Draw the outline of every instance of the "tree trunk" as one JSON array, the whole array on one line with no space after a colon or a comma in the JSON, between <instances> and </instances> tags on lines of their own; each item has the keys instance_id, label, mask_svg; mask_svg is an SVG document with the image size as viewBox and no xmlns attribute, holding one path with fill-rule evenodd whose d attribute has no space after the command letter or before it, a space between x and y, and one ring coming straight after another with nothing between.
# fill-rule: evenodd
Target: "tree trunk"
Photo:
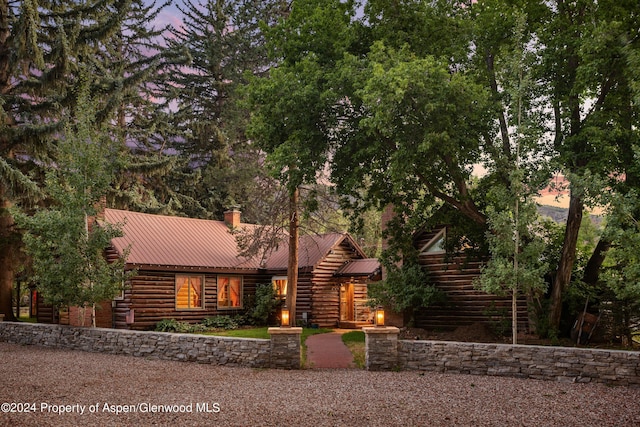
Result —
<instances>
[{"instance_id":1,"label":"tree trunk","mask_svg":"<svg viewBox=\"0 0 640 427\"><path fill-rule=\"evenodd\" d=\"M578 235L582 220L583 212L583 203L581 197L576 195L571 191L569 210L565 231L561 255L556 273L552 284L551 301L549 316L549 327L553 330L559 331L562 309L562 297L571 280L571 276L576 257L576 250Z\"/></svg>"},{"instance_id":2,"label":"tree trunk","mask_svg":"<svg viewBox=\"0 0 640 427\"><path fill-rule=\"evenodd\" d=\"M4 315L4 319L8 321L15 321L16 319L13 311L12 300L12 294L15 276L15 265L16 259L15 254L18 249L14 247L15 236L13 236L13 219L8 210L12 204L0 194L0 313Z\"/></svg>"},{"instance_id":3,"label":"tree trunk","mask_svg":"<svg viewBox=\"0 0 640 427\"><path fill-rule=\"evenodd\" d=\"M289 255L287 277L287 294L286 301L290 314L290 325L296 326L296 307L297 293L298 271L298 257L299 235L298 201L299 195L299 191L297 187L290 196L289 205L289 234Z\"/></svg>"},{"instance_id":4,"label":"tree trunk","mask_svg":"<svg viewBox=\"0 0 640 427\"><path fill-rule=\"evenodd\" d=\"M601 237L585 268L583 275L583 281L587 284L594 286L596 285L599 279L599 274L607 253L611 246L611 242L605 238Z\"/></svg>"}]
</instances>

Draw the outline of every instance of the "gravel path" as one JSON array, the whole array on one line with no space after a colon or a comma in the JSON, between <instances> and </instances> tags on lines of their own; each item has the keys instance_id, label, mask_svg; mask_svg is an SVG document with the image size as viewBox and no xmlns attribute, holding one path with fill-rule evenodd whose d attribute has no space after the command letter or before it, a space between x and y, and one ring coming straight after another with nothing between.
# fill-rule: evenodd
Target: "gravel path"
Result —
<instances>
[{"instance_id":1,"label":"gravel path","mask_svg":"<svg viewBox=\"0 0 640 427\"><path fill-rule=\"evenodd\" d=\"M589 384L571 384L507 378L411 372L370 372L359 370L315 370L287 371L221 367L188 363L148 360L140 358L70 351L0 343L0 402L2 406L0 426L126 425L307 426L625 426L640 425L640 389ZM183 411L178 413L160 412L162 405L177 405L170 409ZM7 403L15 403L8 408L24 412L7 412ZM57 414L63 409L74 413ZM125 409L139 411L125 414Z\"/></svg>"}]
</instances>

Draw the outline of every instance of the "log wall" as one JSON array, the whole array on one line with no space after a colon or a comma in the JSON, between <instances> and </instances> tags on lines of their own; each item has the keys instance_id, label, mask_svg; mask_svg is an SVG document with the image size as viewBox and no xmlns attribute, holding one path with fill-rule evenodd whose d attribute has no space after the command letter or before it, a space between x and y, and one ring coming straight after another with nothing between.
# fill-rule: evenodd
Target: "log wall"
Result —
<instances>
[{"instance_id":1,"label":"log wall","mask_svg":"<svg viewBox=\"0 0 640 427\"><path fill-rule=\"evenodd\" d=\"M124 298L116 301L114 311L115 327L119 328L139 330L146 330L153 329L158 322L164 319L172 318L178 321L193 323L200 323L204 318L219 315L232 315L242 313L247 304L248 300L254 296L257 283L269 283L269 278L253 275L243 275L243 309L217 309L217 274L207 273L187 272L140 271L128 283L124 293ZM175 292L175 276L184 274L204 276L204 309L176 309ZM127 323L127 315L131 315L129 310L133 310L134 323Z\"/></svg>"},{"instance_id":2,"label":"log wall","mask_svg":"<svg viewBox=\"0 0 640 427\"><path fill-rule=\"evenodd\" d=\"M340 318L340 285L334 276L335 272L348 260L359 258L353 249L345 243L336 247L328 254L326 258L315 267L312 273L312 288L311 293L312 305L311 309L312 317L312 323L317 324L321 327L338 327Z\"/></svg>"},{"instance_id":3,"label":"log wall","mask_svg":"<svg viewBox=\"0 0 640 427\"><path fill-rule=\"evenodd\" d=\"M485 293L474 286L474 280L480 275L482 263L478 261L468 261L464 255L453 257L447 257L444 253L420 254L419 262L428 273L430 280L445 294L445 301L420 310L416 314L416 327L430 329L453 329L459 326L469 325L474 323L495 324L503 321L510 330L511 314L511 296L502 297ZM518 327L523 330L528 327L528 317L526 300L523 296L518 302ZM418 248L422 248L436 233L425 233L424 237L417 242Z\"/></svg>"}]
</instances>

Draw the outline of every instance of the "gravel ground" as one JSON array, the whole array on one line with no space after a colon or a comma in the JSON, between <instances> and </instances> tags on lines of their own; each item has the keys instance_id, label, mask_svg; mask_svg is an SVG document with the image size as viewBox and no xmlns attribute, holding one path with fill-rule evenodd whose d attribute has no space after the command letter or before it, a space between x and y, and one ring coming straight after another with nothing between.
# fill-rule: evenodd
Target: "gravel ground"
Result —
<instances>
[{"instance_id":1,"label":"gravel ground","mask_svg":"<svg viewBox=\"0 0 640 427\"><path fill-rule=\"evenodd\" d=\"M411 372L370 372L359 370L311 370L289 371L223 367L43 348L0 343L0 400L2 404L1 426L134 425L302 426L625 426L640 425L640 389L589 384L571 384L497 377ZM162 405L172 405L179 413L161 412ZM59 414L62 410L75 412Z\"/></svg>"}]
</instances>

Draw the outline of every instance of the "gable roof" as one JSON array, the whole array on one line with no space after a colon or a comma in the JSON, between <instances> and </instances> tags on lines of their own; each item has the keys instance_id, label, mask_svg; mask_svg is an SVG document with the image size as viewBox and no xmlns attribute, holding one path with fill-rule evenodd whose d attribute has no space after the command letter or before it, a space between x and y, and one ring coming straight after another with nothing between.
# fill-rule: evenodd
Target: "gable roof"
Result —
<instances>
[{"instance_id":1,"label":"gable roof","mask_svg":"<svg viewBox=\"0 0 640 427\"><path fill-rule=\"evenodd\" d=\"M288 238L274 251L270 254L265 265L259 265L259 258L246 258L238 256L239 250L236 240L229 227L224 221L209 220L141 213L114 209L104 209L104 221L111 224L121 223L124 236L112 239L112 245L121 256L129 248L127 264L137 266L171 267L201 269L245 269L256 270L262 268L270 270L286 270L288 265ZM319 264L333 249L345 243L361 257L366 257L362 250L348 233L328 233L320 235L306 235L300 237L299 248L299 268L312 268ZM239 228L252 228L258 226L250 224L240 224ZM375 267L370 263L366 268L358 264L360 268L370 269ZM379 266L378 260L373 261ZM356 268L356 264L350 268Z\"/></svg>"},{"instance_id":2,"label":"gable roof","mask_svg":"<svg viewBox=\"0 0 640 427\"><path fill-rule=\"evenodd\" d=\"M298 260L299 268L312 268L319 264L329 253L333 249L345 242L354 249L357 254L364 258L365 256L362 250L348 233L334 233L336 232L318 235L317 234L300 236ZM280 245L271 255L267 261L266 266L267 269L286 269L288 264L288 251L289 247L288 240Z\"/></svg>"},{"instance_id":3,"label":"gable roof","mask_svg":"<svg viewBox=\"0 0 640 427\"><path fill-rule=\"evenodd\" d=\"M336 271L335 276L345 277L346 276L365 276L369 277L381 272L381 266L379 260L375 258L366 258L364 259L355 259L346 263Z\"/></svg>"},{"instance_id":4,"label":"gable roof","mask_svg":"<svg viewBox=\"0 0 640 427\"><path fill-rule=\"evenodd\" d=\"M235 239L226 223L222 221L207 220L141 213L112 209L104 209L104 220L109 223L123 223L123 237L114 238L111 242L120 255L129 247L128 264L149 266L174 267L244 269L255 269L259 268L257 260L238 257L238 247ZM255 227L249 224L241 224L240 227Z\"/></svg>"}]
</instances>

